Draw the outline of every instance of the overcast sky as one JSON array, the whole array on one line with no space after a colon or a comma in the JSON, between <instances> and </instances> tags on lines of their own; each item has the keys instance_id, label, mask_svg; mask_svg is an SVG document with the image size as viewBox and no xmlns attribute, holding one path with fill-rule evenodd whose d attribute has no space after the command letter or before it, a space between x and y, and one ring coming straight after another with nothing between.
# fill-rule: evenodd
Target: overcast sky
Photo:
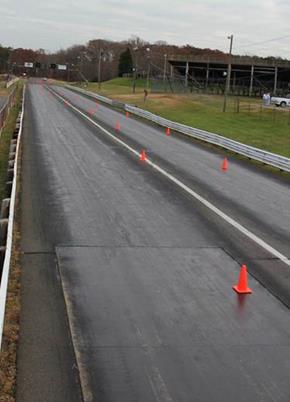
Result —
<instances>
[{"instance_id":1,"label":"overcast sky","mask_svg":"<svg viewBox=\"0 0 290 402\"><path fill-rule=\"evenodd\" d=\"M0 44L14 47L43 48L48 51L54 51L75 44L84 44L91 39L102 38L114 40L123 40L135 35L151 42L159 40L164 40L172 44L189 44L197 47L227 50L229 45L227 38L228 34L234 34L234 54L258 54L264 56L272 55L290 58L290 0L105 0L0 0ZM285 37L278 40L269 41L281 37Z\"/></svg>"}]
</instances>

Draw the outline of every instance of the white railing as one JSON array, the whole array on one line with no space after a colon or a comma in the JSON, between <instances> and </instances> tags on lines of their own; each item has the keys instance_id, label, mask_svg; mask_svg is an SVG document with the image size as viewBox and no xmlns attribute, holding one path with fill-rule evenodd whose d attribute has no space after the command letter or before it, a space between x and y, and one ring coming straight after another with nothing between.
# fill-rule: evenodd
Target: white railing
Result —
<instances>
[{"instance_id":1,"label":"white railing","mask_svg":"<svg viewBox=\"0 0 290 402\"><path fill-rule=\"evenodd\" d=\"M66 85L65 87L70 90L78 92L95 99L107 104L112 105L113 105L113 100L110 99L100 95L84 90L84 89L69 85Z\"/></svg>"},{"instance_id":2,"label":"white railing","mask_svg":"<svg viewBox=\"0 0 290 402\"><path fill-rule=\"evenodd\" d=\"M165 127L168 127L173 130L184 134L187 136L207 142L221 147L254 160L262 162L280 169L284 171L290 172L290 159L279 155L232 140L217 134L198 129L178 123L168 120L144 110L130 105L125 105L125 110L133 114L151 121Z\"/></svg>"},{"instance_id":3,"label":"white railing","mask_svg":"<svg viewBox=\"0 0 290 402\"><path fill-rule=\"evenodd\" d=\"M18 79L20 78L16 77L6 83L6 88L8 88L20 80Z\"/></svg>"},{"instance_id":4,"label":"white railing","mask_svg":"<svg viewBox=\"0 0 290 402\"><path fill-rule=\"evenodd\" d=\"M8 223L7 233L5 254L3 266L2 270L2 274L0 286L0 348L1 350L2 339L4 324L6 303L8 283L12 250L13 230L15 207L16 194L17 182L17 175L18 157L23 125L24 108L25 100L25 86L23 92L22 109L20 119L19 128L17 124L16 126L18 131L17 136L17 143L13 171L13 177L9 208Z\"/></svg>"},{"instance_id":5,"label":"white railing","mask_svg":"<svg viewBox=\"0 0 290 402\"><path fill-rule=\"evenodd\" d=\"M83 94L91 98L93 98L110 105L120 107L134 115L138 116L162 126L166 127L190 137L222 147L235 153L277 168L283 171L290 172L290 158L289 158L247 145L227 138L220 135L195 128L175 122L166 119L140 108L114 101L99 95L76 87L66 86L67 88Z\"/></svg>"}]
</instances>

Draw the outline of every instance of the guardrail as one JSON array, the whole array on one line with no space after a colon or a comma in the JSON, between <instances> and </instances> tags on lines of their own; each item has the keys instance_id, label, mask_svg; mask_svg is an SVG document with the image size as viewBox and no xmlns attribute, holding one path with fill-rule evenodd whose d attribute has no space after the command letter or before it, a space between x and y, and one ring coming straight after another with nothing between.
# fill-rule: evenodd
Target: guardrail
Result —
<instances>
[{"instance_id":1,"label":"guardrail","mask_svg":"<svg viewBox=\"0 0 290 402\"><path fill-rule=\"evenodd\" d=\"M125 104L118 101L107 98L98 94L93 93L85 90L81 88L76 87L71 85L67 85L65 86L68 90L69 89L78 93L82 93L84 95L97 100L101 102L109 105L115 107L119 108L124 109Z\"/></svg>"},{"instance_id":2,"label":"guardrail","mask_svg":"<svg viewBox=\"0 0 290 402\"><path fill-rule=\"evenodd\" d=\"M16 77L6 83L6 88L8 88L14 84L15 83L19 81L19 79L20 78Z\"/></svg>"},{"instance_id":3,"label":"guardrail","mask_svg":"<svg viewBox=\"0 0 290 402\"><path fill-rule=\"evenodd\" d=\"M16 88L14 88L7 98L4 104L0 110L0 135L5 124L6 120L7 117L11 107L14 105L16 96Z\"/></svg>"},{"instance_id":4,"label":"guardrail","mask_svg":"<svg viewBox=\"0 0 290 402\"><path fill-rule=\"evenodd\" d=\"M100 101L123 109L135 115L143 118L164 127L166 127L190 137L224 148L235 153L265 164L279 169L282 171L290 172L290 158L285 157L257 148L229 139L220 135L195 128L175 122L166 119L140 108L126 104L122 104L94 93L85 90L70 86L65 86L68 88Z\"/></svg>"},{"instance_id":5,"label":"guardrail","mask_svg":"<svg viewBox=\"0 0 290 402\"><path fill-rule=\"evenodd\" d=\"M18 157L23 124L25 96L25 86L23 89L22 110L18 116L16 126L14 130L13 137L11 141L9 158L7 174L6 193L7 198L2 201L1 209L0 230L0 280L1 278L0 287L0 350L1 350L5 313L8 283L12 250L13 230L15 207L16 194Z\"/></svg>"},{"instance_id":6,"label":"guardrail","mask_svg":"<svg viewBox=\"0 0 290 402\"><path fill-rule=\"evenodd\" d=\"M70 85L66 85L65 87L73 91L84 94L85 95L100 101L106 104L113 105L113 100L110 99L102 96L85 90L81 88L75 87Z\"/></svg>"},{"instance_id":7,"label":"guardrail","mask_svg":"<svg viewBox=\"0 0 290 402\"><path fill-rule=\"evenodd\" d=\"M133 114L151 121L161 126L168 127L173 130L184 134L187 136L207 142L216 145L233 152L247 157L248 158L270 165L284 171L290 172L290 159L273 153L240 143L217 134L198 129L178 123L165 119L142 109L125 104L125 110Z\"/></svg>"}]
</instances>

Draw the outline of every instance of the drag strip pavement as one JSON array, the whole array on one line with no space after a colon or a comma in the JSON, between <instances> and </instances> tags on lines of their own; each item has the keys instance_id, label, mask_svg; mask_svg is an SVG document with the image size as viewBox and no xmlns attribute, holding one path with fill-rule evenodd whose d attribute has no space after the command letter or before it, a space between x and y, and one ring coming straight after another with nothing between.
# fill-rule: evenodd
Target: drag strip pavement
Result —
<instances>
[{"instance_id":1,"label":"drag strip pavement","mask_svg":"<svg viewBox=\"0 0 290 402\"><path fill-rule=\"evenodd\" d=\"M212 148L208 149L199 145L191 143L173 135L166 137L164 128L160 128L147 124L143 121L132 118L126 118L124 113L120 113L83 96L61 87L53 87L59 94L66 97L71 103L79 108L88 116L106 127L119 138L124 140L136 149L146 148L148 156L158 164L190 187L195 189L199 194L229 215L235 218L250 230L290 258L290 227L289 223L290 209L290 189L289 182L273 178L269 174L265 175L255 168L230 158L229 169L226 173L221 172L220 168L223 155ZM120 127L119 131L114 130L117 122Z\"/></svg>"},{"instance_id":2,"label":"drag strip pavement","mask_svg":"<svg viewBox=\"0 0 290 402\"><path fill-rule=\"evenodd\" d=\"M143 163L96 127L75 113L61 101L38 85L28 85L28 104L33 116L29 133L32 146L26 151L37 156L38 169L30 174L39 176L41 197L36 197L39 211L43 211L41 224L34 229L45 234L48 250L50 245L56 252L84 394L85 401L226 401L289 401L290 327L289 310L252 278L249 282L254 294L240 298L230 288L237 280L239 265L236 261L242 254L264 260L267 265L268 253L222 221L213 213L150 167ZM39 244L23 241L27 252L36 252Z\"/></svg>"},{"instance_id":3,"label":"drag strip pavement","mask_svg":"<svg viewBox=\"0 0 290 402\"><path fill-rule=\"evenodd\" d=\"M58 97L63 100L76 112L91 122L108 136L138 157L138 147L148 149L148 145L155 145L156 152L150 152L150 159L146 162L152 167L215 213L226 222L231 225L268 252L261 264L260 256L255 253L244 252L243 245L229 236L227 241L226 249L242 263L248 262L251 273L268 289L289 307L290 303L290 285L289 278L290 272L284 265L290 266L289 255L289 232L288 217L290 213L289 201L289 183L263 176L258 170L249 168L248 165L231 163L230 171L225 174L220 171L220 155L212 153L178 138L169 139L160 131L139 121L129 119L113 110L109 109L62 88L52 87ZM202 169L196 169L199 151L202 155ZM112 123L115 119L118 129L112 130ZM215 160L214 170L211 164ZM109 123L104 123L106 116ZM81 106L73 106L82 102ZM122 132L120 126L125 126ZM184 166L180 171L179 165Z\"/></svg>"}]
</instances>

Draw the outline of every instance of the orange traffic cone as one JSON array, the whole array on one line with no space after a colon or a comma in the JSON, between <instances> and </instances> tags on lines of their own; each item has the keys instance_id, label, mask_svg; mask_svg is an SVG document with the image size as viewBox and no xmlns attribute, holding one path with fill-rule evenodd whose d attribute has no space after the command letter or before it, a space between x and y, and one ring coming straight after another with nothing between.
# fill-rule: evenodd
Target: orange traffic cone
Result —
<instances>
[{"instance_id":1,"label":"orange traffic cone","mask_svg":"<svg viewBox=\"0 0 290 402\"><path fill-rule=\"evenodd\" d=\"M223 171L227 171L228 169L228 162L227 158L225 158L222 163L221 168Z\"/></svg>"},{"instance_id":2,"label":"orange traffic cone","mask_svg":"<svg viewBox=\"0 0 290 402\"><path fill-rule=\"evenodd\" d=\"M166 135L169 136L170 134L170 129L168 126L166 129Z\"/></svg>"},{"instance_id":3,"label":"orange traffic cone","mask_svg":"<svg viewBox=\"0 0 290 402\"><path fill-rule=\"evenodd\" d=\"M118 131L120 130L120 123L117 121L115 124L115 130Z\"/></svg>"},{"instance_id":4,"label":"orange traffic cone","mask_svg":"<svg viewBox=\"0 0 290 402\"><path fill-rule=\"evenodd\" d=\"M90 109L88 111L89 116L92 117L93 115L93 111L94 110Z\"/></svg>"},{"instance_id":5,"label":"orange traffic cone","mask_svg":"<svg viewBox=\"0 0 290 402\"><path fill-rule=\"evenodd\" d=\"M144 150L142 150L140 154L140 160L142 161L146 161L146 151Z\"/></svg>"},{"instance_id":6,"label":"orange traffic cone","mask_svg":"<svg viewBox=\"0 0 290 402\"><path fill-rule=\"evenodd\" d=\"M129 118L129 113L130 112L126 111L126 118Z\"/></svg>"},{"instance_id":7,"label":"orange traffic cone","mask_svg":"<svg viewBox=\"0 0 290 402\"><path fill-rule=\"evenodd\" d=\"M233 288L237 293L242 294L248 294L252 293L252 291L248 286L247 273L247 269L246 265L242 265L240 272L238 284L233 286Z\"/></svg>"}]
</instances>

